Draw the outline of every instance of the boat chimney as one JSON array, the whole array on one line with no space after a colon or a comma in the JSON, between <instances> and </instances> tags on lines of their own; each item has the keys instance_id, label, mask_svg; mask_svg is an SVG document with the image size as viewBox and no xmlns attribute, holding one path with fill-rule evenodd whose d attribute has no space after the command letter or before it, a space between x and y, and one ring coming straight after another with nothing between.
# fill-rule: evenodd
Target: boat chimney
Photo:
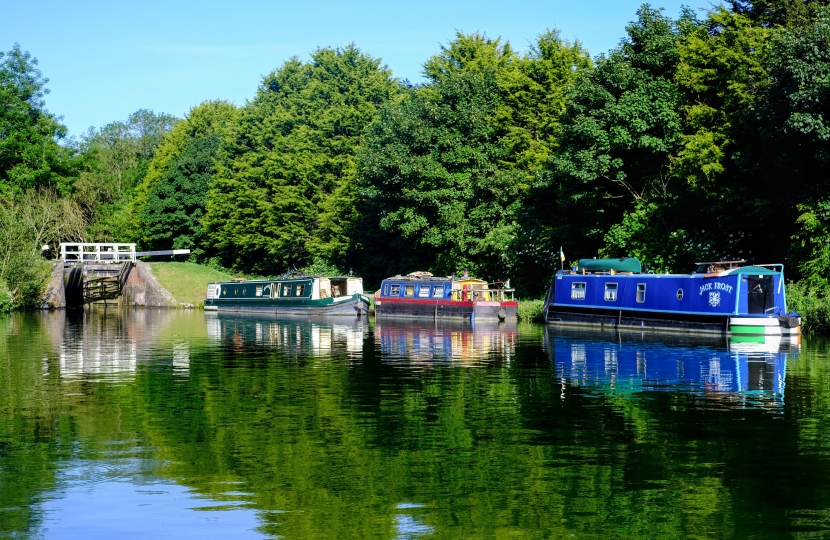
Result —
<instances>
[{"instance_id":1,"label":"boat chimney","mask_svg":"<svg viewBox=\"0 0 830 540\"><path fill-rule=\"evenodd\" d=\"M354 269L350 268L349 275L351 278L353 275L353 270Z\"/></svg>"}]
</instances>

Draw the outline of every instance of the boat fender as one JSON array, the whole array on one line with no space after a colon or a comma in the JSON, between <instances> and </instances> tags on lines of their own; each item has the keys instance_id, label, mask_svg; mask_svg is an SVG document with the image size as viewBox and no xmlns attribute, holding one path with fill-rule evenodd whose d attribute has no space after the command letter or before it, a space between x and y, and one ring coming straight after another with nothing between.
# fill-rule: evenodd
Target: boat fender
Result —
<instances>
[{"instance_id":1,"label":"boat fender","mask_svg":"<svg viewBox=\"0 0 830 540\"><path fill-rule=\"evenodd\" d=\"M800 316L794 316L783 314L778 316L779 323L782 327L789 328L797 328L800 324Z\"/></svg>"},{"instance_id":2,"label":"boat fender","mask_svg":"<svg viewBox=\"0 0 830 540\"><path fill-rule=\"evenodd\" d=\"M499 308L498 313L498 318L501 320L505 320L506 318L507 313L505 309L503 308Z\"/></svg>"}]
</instances>

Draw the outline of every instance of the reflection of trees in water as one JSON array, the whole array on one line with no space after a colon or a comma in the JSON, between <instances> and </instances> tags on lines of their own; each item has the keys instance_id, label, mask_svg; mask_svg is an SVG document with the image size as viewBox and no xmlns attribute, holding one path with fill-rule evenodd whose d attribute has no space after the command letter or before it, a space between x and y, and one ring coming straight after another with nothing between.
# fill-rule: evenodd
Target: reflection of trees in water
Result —
<instances>
[{"instance_id":1,"label":"reflection of trees in water","mask_svg":"<svg viewBox=\"0 0 830 540\"><path fill-rule=\"evenodd\" d=\"M265 325L258 344L256 326L237 326L243 349L207 339L205 319L190 313L204 333L189 340L189 377L178 377L170 359L181 327L156 333L148 348L158 360L138 360L132 379L62 377L50 319L17 315L0 321L0 534L37 530L36 501L55 487L55 469L68 457L110 461L115 441L140 457L154 457L166 464L156 472L219 502L244 496L260 513L264 531L290 538L384 538L431 533L440 538L504 536L599 537L773 536L796 527L822 527L819 510L830 505L823 479L829 477L830 368L822 351L807 351L790 363L782 416L736 404L707 409L707 395L676 391L622 393L562 384L540 345L523 342L520 328L510 362L486 362L473 369L452 361L428 370L388 363L379 345L364 348L363 356L308 354L303 362L292 362L291 344L313 342L311 327L277 332L284 345L272 343ZM627 358L601 352L599 366L619 379ZM647 351L632 358L634 371L649 374L654 360ZM331 329L333 349L346 352L347 344ZM586 363L590 365L591 344L583 341Z\"/></svg>"}]
</instances>

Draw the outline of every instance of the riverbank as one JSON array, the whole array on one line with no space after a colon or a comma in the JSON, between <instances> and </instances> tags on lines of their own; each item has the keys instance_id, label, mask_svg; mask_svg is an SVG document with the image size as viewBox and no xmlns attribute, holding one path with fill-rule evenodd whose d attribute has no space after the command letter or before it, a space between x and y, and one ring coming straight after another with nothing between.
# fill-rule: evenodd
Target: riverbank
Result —
<instances>
[{"instance_id":1,"label":"riverbank","mask_svg":"<svg viewBox=\"0 0 830 540\"><path fill-rule=\"evenodd\" d=\"M154 262L149 264L156 278L166 290L170 292L180 305L190 305L194 307L203 307L207 292L208 282L230 281L234 276L216 270L210 267L194 263L182 262Z\"/></svg>"}]
</instances>

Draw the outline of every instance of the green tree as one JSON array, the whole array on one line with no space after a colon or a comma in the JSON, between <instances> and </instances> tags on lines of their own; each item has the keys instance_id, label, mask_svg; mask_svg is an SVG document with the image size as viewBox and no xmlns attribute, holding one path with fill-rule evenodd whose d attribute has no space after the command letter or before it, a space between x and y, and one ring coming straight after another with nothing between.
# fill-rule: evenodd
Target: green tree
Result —
<instances>
[{"instance_id":1,"label":"green tree","mask_svg":"<svg viewBox=\"0 0 830 540\"><path fill-rule=\"evenodd\" d=\"M516 233L516 216L522 201L520 186L524 177L515 168L502 163L512 158L502 140L507 130L493 120L502 100L493 73L458 72L445 77L440 84L412 91L405 99L384 109L366 136L367 148L361 159L361 175L369 208L367 215L376 217L379 227L389 233L390 240L400 254L412 253L415 257L402 257L410 264L417 264L437 272L446 273L468 269L475 272L502 272L509 266L511 241ZM384 246L380 245L374 261L389 260Z\"/></svg>"},{"instance_id":2,"label":"green tree","mask_svg":"<svg viewBox=\"0 0 830 540\"><path fill-rule=\"evenodd\" d=\"M97 241L139 241L141 231L136 227L130 203L138 186L149 171L150 163L158 146L178 120L173 116L142 109L130 115L126 122L113 122L98 129L90 128L77 146L84 157L86 168L74 185L73 195L85 210L90 225L89 236Z\"/></svg>"},{"instance_id":3,"label":"green tree","mask_svg":"<svg viewBox=\"0 0 830 540\"><path fill-rule=\"evenodd\" d=\"M205 252L205 240L202 234L201 221L203 217L207 194L215 169L214 165L222 134L231 129L236 118L238 110L234 105L224 101L208 101L192 109L184 120L178 123L166 137L150 164L148 173L138 187L136 196L132 204L138 223L137 228L142 231L142 245L150 249L192 249L192 260L199 260Z\"/></svg>"},{"instance_id":4,"label":"green tree","mask_svg":"<svg viewBox=\"0 0 830 540\"><path fill-rule=\"evenodd\" d=\"M371 280L408 269L427 268L441 273L467 270L504 278L517 270L515 256L520 217L534 173L556 145L559 116L564 108L566 90L582 70L590 68L592 62L579 43L564 42L556 30L542 34L527 54L518 55L507 42L477 34L459 34L423 65L428 84L408 91L404 99L388 104L366 135L367 148L361 159L361 178L365 191L363 215L368 219L361 231L361 260Z\"/></svg>"},{"instance_id":5,"label":"green tree","mask_svg":"<svg viewBox=\"0 0 830 540\"><path fill-rule=\"evenodd\" d=\"M664 205L673 198L670 170L670 157L677 152L682 142L681 94L672 78L680 59L676 43L685 27L646 5L638 11L638 20L627 26L628 38L607 57L600 57L595 69L586 73L573 85L568 106L561 119L561 135L558 149L540 174L533 193L532 224L528 228L525 254L542 264L554 262L549 256L562 244L579 245L580 252L571 252L576 256L595 256L610 241L630 235L628 231L605 238L614 226L619 227L626 213L648 204Z\"/></svg>"},{"instance_id":6,"label":"green tree","mask_svg":"<svg viewBox=\"0 0 830 540\"><path fill-rule=\"evenodd\" d=\"M218 158L215 178L209 193L204 224L208 238L225 263L239 269L268 273L281 271L289 264L303 265L317 257L335 261L343 260L350 246L350 228L356 217L356 154L362 132L375 116L379 107L399 92L398 85L380 61L363 54L354 44L341 49L317 49L306 64L295 57L264 78L255 98L241 111L237 126L223 142Z\"/></svg>"},{"instance_id":7,"label":"green tree","mask_svg":"<svg viewBox=\"0 0 830 540\"><path fill-rule=\"evenodd\" d=\"M16 45L7 53L0 52L0 191L7 193L17 190L41 187L52 187L64 193L68 193L77 174L77 166L71 150L58 144L59 140L65 137L66 129L60 124L55 116L46 110L44 98L49 91L45 86L48 81L37 67L38 60Z\"/></svg>"},{"instance_id":8,"label":"green tree","mask_svg":"<svg viewBox=\"0 0 830 540\"><path fill-rule=\"evenodd\" d=\"M826 175L830 162L830 49L830 7L817 10L815 19L809 24L798 28L784 28L776 38L768 66L774 82L770 90L769 114L764 119L774 131L770 146L775 149L770 165L778 181L775 190L790 206L795 206L797 227L793 234L792 258L804 276L813 284L827 286L830 267L830 186Z\"/></svg>"}]
</instances>

